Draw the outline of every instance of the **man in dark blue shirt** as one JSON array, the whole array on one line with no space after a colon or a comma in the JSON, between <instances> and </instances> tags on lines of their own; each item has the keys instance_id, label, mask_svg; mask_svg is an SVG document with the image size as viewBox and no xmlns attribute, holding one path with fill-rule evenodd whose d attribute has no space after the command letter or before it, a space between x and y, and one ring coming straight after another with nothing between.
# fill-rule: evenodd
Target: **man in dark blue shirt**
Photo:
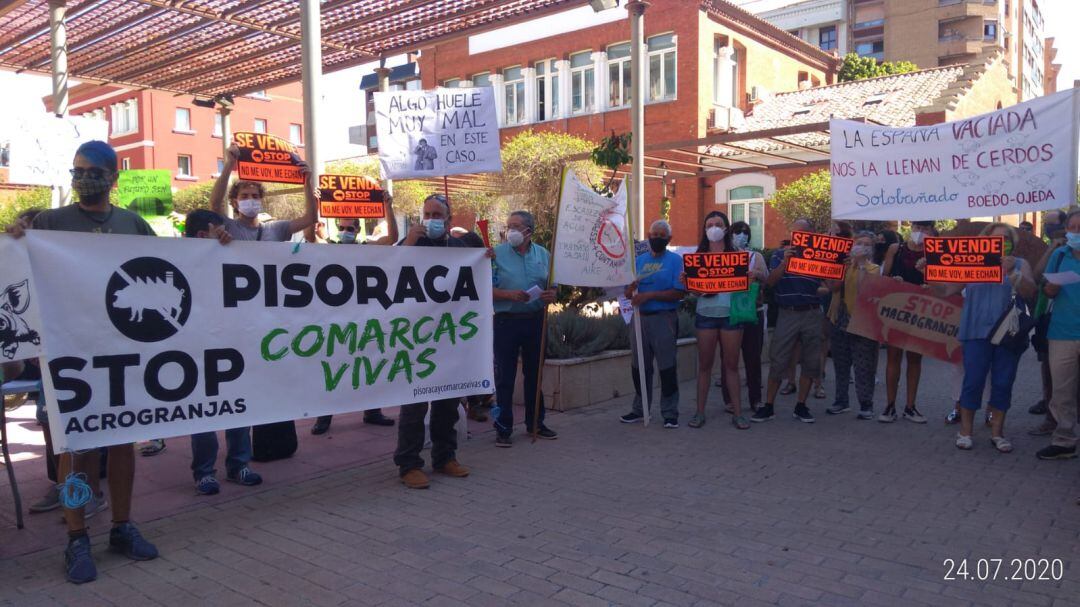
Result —
<instances>
[{"instance_id":1,"label":"man in dark blue shirt","mask_svg":"<svg viewBox=\"0 0 1080 607\"><path fill-rule=\"evenodd\" d=\"M779 311L770 346L770 368L766 402L750 419L754 422L766 422L774 417L774 401L785 373L794 362L795 349L799 348L802 373L799 383L794 417L806 423L813 423L815 419L805 404L813 383L821 377L821 352L824 345L823 312L818 291L822 286L821 280L791 274L787 272L788 263L797 250L789 245L775 251L769 264L770 273L766 283L772 287ZM792 231L812 231L809 220L800 219L792 223Z\"/></svg>"}]
</instances>

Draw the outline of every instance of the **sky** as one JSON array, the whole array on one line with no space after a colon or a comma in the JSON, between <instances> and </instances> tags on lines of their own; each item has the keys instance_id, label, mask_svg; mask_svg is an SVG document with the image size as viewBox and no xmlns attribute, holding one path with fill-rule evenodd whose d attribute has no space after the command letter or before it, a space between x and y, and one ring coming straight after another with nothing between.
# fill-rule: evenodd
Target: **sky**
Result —
<instances>
[{"instance_id":1,"label":"sky","mask_svg":"<svg viewBox=\"0 0 1080 607\"><path fill-rule=\"evenodd\" d=\"M1080 80L1080 37L1072 31L1080 20L1080 0L1041 0L1040 5L1044 18L1047 37L1054 37L1058 51L1056 62L1063 65L1058 79L1058 90L1071 87L1075 80ZM363 124L363 96L357 88L361 77L375 69L373 63L326 75L323 84L324 97L327 101L323 122L324 134L345 132L349 126ZM51 92L51 83L49 77L30 74L16 74L0 70L0 90L5 91L5 106L17 111L0 112L0 131L6 117L9 121L27 113L44 112L41 98ZM394 65L401 61L396 58L388 63ZM334 153L323 155L328 158L334 158Z\"/></svg>"}]
</instances>

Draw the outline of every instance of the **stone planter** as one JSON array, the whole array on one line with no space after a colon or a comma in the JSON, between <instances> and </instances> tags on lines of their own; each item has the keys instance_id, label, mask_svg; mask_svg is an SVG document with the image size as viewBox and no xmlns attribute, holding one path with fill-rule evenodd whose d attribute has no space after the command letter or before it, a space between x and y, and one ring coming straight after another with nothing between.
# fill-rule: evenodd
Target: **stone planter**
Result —
<instances>
[{"instance_id":1,"label":"stone planter","mask_svg":"<svg viewBox=\"0 0 1080 607\"><path fill-rule=\"evenodd\" d=\"M592 357L552 360L546 360L542 384L545 402L548 409L563 411L604 402L622 396L634 393L631 371L631 350L619 350L605 352ZM680 381L688 381L696 376L697 350L695 338L678 339L678 375ZM515 404L524 404L522 378L519 368L514 398ZM659 382L654 370L654 399L659 396Z\"/></svg>"}]
</instances>

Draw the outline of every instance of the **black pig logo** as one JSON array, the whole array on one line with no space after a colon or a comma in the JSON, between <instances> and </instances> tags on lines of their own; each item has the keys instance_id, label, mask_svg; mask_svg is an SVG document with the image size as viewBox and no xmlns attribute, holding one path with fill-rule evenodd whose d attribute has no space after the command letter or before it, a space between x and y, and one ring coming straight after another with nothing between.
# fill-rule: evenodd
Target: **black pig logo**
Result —
<instances>
[{"instance_id":1,"label":"black pig logo","mask_svg":"<svg viewBox=\"0 0 1080 607\"><path fill-rule=\"evenodd\" d=\"M8 287L0 294L0 353L6 360L13 360L21 343L40 344L40 338L37 332L30 329L29 325L20 315L27 310L30 301L29 284L28 279Z\"/></svg>"}]
</instances>

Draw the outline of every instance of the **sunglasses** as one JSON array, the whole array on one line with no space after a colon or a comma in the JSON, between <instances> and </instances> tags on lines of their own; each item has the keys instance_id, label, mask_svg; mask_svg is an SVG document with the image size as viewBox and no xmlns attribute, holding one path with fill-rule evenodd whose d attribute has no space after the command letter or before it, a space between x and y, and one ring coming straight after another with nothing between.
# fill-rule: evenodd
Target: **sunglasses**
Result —
<instances>
[{"instance_id":1,"label":"sunglasses","mask_svg":"<svg viewBox=\"0 0 1080 607\"><path fill-rule=\"evenodd\" d=\"M72 177L79 178L86 176L96 179L100 179L110 175L111 171L97 167L92 167L88 169L82 168L74 168L69 171Z\"/></svg>"},{"instance_id":2,"label":"sunglasses","mask_svg":"<svg viewBox=\"0 0 1080 607\"><path fill-rule=\"evenodd\" d=\"M357 230L356 226L351 225L347 226L338 225L337 228L339 231L352 232L356 232Z\"/></svg>"}]
</instances>

